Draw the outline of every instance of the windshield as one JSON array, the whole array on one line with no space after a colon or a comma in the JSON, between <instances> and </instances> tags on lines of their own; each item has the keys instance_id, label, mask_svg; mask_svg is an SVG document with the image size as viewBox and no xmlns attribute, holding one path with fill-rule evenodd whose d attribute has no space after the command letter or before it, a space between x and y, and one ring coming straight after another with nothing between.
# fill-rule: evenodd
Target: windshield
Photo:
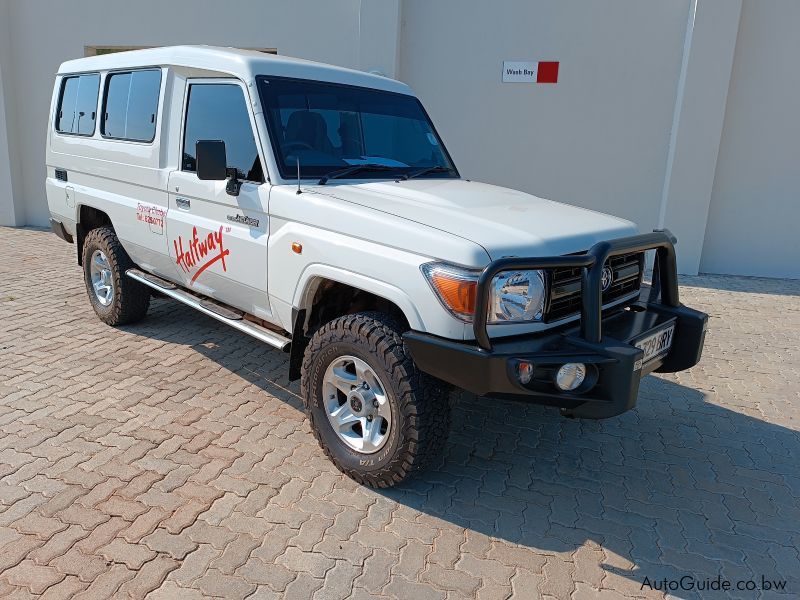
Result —
<instances>
[{"instance_id":1,"label":"windshield","mask_svg":"<svg viewBox=\"0 0 800 600\"><path fill-rule=\"evenodd\" d=\"M386 166L390 168L355 170L347 175L348 179L392 178L419 171L428 167L442 167L425 173L424 177L451 178L459 176L420 102L414 96L338 84L281 78L265 77L258 80L276 159L281 175L286 179L296 178L298 158L302 177L322 177L351 166L362 164Z\"/></svg>"}]
</instances>

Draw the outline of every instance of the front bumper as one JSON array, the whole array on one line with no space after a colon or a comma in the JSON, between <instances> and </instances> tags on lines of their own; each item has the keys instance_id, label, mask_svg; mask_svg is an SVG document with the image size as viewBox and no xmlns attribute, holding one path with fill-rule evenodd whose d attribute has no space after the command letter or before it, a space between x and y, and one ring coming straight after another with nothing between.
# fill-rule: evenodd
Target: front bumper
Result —
<instances>
[{"instance_id":1,"label":"front bumper","mask_svg":"<svg viewBox=\"0 0 800 600\"><path fill-rule=\"evenodd\" d=\"M403 336L413 359L420 370L475 394L523 400L560 407L571 415L587 418L605 418L620 414L635 406L641 377L651 372L676 372L692 367L700 360L707 324L707 315L678 303L677 278L672 239L667 231L599 243L585 255L544 259L505 259L488 266L479 282L475 324L476 342L461 342L412 331ZM561 266L567 261L580 261L583 268L583 309L580 323L556 331L490 340L486 334L487 305L480 299L488 297L487 284L501 270L551 267L551 262ZM610 255L657 248L653 287L643 289L637 302L610 312L601 311L601 269ZM671 349L667 354L643 364L644 352L635 346L636 341L671 325L675 326ZM553 383L554 374L563 363L584 363L587 367L587 383L575 392L562 392ZM516 370L520 361L534 363L534 374L530 383L522 385Z\"/></svg>"}]
</instances>

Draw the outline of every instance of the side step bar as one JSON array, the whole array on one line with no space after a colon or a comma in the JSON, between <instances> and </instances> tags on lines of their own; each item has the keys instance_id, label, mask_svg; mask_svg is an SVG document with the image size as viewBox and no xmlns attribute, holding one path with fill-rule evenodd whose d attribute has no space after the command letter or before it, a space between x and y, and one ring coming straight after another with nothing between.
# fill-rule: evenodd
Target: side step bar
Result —
<instances>
[{"instance_id":1,"label":"side step bar","mask_svg":"<svg viewBox=\"0 0 800 600\"><path fill-rule=\"evenodd\" d=\"M199 297L167 281L148 273L135 269L130 269L125 272L127 276L145 285L202 313L228 325L259 340L273 347L284 350L290 345L291 340L275 332L243 319L241 311L228 307L209 299Z\"/></svg>"}]
</instances>

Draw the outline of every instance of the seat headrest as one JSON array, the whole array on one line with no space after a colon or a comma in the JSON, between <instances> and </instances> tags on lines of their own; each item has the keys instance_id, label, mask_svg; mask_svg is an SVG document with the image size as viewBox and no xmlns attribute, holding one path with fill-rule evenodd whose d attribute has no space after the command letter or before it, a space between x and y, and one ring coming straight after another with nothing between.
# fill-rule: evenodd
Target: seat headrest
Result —
<instances>
[{"instance_id":1,"label":"seat headrest","mask_svg":"<svg viewBox=\"0 0 800 600\"><path fill-rule=\"evenodd\" d=\"M327 125L323 117L317 113L306 110L291 113L287 122L285 136L287 141L301 141L317 147L324 136L327 136Z\"/></svg>"}]
</instances>

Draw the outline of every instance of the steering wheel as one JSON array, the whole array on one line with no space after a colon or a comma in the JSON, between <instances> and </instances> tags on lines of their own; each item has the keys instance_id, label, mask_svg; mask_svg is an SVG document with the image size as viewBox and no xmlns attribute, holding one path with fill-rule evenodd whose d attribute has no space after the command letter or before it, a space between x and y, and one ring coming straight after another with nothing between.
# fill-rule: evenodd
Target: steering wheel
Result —
<instances>
[{"instance_id":1,"label":"steering wheel","mask_svg":"<svg viewBox=\"0 0 800 600\"><path fill-rule=\"evenodd\" d=\"M305 148L305 149L314 150L314 147L307 143L302 141L293 141L283 145L284 152L288 154L288 151L292 148L296 148L300 149Z\"/></svg>"}]
</instances>

